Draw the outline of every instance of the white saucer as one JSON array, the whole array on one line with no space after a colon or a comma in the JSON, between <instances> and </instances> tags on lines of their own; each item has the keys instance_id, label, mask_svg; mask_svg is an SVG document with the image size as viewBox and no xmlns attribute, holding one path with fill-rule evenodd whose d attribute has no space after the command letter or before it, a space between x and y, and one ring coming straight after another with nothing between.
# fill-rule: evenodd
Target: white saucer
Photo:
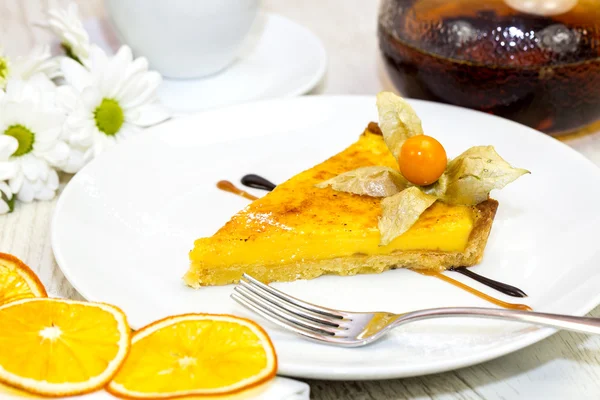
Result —
<instances>
[{"instance_id":1,"label":"white saucer","mask_svg":"<svg viewBox=\"0 0 600 400\"><path fill-rule=\"evenodd\" d=\"M175 115L246 102L254 100L296 96L308 92L320 82L326 72L327 56L322 43L313 33L304 27L280 15L264 12L259 15L258 20L249 36L242 54L234 63L220 73L200 79L188 79L182 80L165 78L158 92L159 98ZM120 44L107 19L87 19L84 24L90 35L91 41L110 53L114 53Z\"/></svg>"}]
</instances>

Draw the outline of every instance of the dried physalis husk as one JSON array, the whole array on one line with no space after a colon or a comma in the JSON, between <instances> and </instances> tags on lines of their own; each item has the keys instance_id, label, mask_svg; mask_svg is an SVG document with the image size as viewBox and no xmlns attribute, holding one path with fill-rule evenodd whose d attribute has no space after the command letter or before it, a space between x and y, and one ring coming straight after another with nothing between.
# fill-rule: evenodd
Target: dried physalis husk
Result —
<instances>
[{"instance_id":1,"label":"dried physalis husk","mask_svg":"<svg viewBox=\"0 0 600 400\"><path fill-rule=\"evenodd\" d=\"M457 205L476 205L488 199L492 189L501 189L521 176L530 172L524 169L513 167L498 155L493 146L477 146L468 149L449 163L445 172L435 184L425 189L426 193L433 195L445 203Z\"/></svg>"},{"instance_id":2,"label":"dried physalis husk","mask_svg":"<svg viewBox=\"0 0 600 400\"><path fill-rule=\"evenodd\" d=\"M407 231L419 218L421 214L438 199L434 196L423 193L418 187L414 186L402 191L392 196L384 198L381 203L382 207L382 215L379 221L378 226L380 233L380 245L387 245L393 240Z\"/></svg>"},{"instance_id":3,"label":"dried physalis husk","mask_svg":"<svg viewBox=\"0 0 600 400\"><path fill-rule=\"evenodd\" d=\"M384 166L372 166L360 168L343 173L316 185L319 188L324 188L330 186L333 190L351 193L359 195L365 195L373 197L386 197L391 196L405 189L408 185L408 183L398 170Z\"/></svg>"},{"instance_id":4,"label":"dried physalis husk","mask_svg":"<svg viewBox=\"0 0 600 400\"><path fill-rule=\"evenodd\" d=\"M412 107L401 97L390 92L382 92L377 95L376 101L379 117L379 126L381 130L386 144L394 157L398 159L403 142L410 137L423 134L423 130L421 125L421 121Z\"/></svg>"},{"instance_id":5,"label":"dried physalis husk","mask_svg":"<svg viewBox=\"0 0 600 400\"><path fill-rule=\"evenodd\" d=\"M344 173L316 185L321 188L331 186L334 190L375 197L385 197L382 202L382 216L379 222L381 238L380 245L385 245L408 230L418 219L423 212L437 200L454 205L476 205L488 199L491 190L502 188L530 171L513 167L498 155L492 146L477 146L469 149L450 162L445 171L436 183L426 187L416 186L408 182L398 170L382 166L365 167ZM412 136L423 134L420 120L410 105L402 98L390 92L383 92L377 95L377 104L379 115L379 123L386 145L397 159L405 140Z\"/></svg>"}]
</instances>

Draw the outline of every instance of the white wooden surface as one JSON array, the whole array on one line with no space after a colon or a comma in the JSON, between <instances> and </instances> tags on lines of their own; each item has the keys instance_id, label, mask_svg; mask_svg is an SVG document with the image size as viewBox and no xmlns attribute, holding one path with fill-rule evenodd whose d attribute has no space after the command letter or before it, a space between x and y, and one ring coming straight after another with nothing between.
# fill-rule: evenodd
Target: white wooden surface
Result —
<instances>
[{"instance_id":1,"label":"white wooden surface","mask_svg":"<svg viewBox=\"0 0 600 400\"><path fill-rule=\"evenodd\" d=\"M519 352L476 366L446 373L409 379L384 381L346 382L311 381L312 398L325 400L342 399L370 400L394 399L600 399L600 337L591 337L563 332ZM282 14L308 27L322 39L328 52L329 64L327 78L313 93L348 94L373 94L390 87L381 67L375 33L378 2L373 0L263 0L263 6L268 10ZM13 214L0 217L0 251L14 254L34 268L52 294L74 298L81 298L65 279L54 261L49 240L49 224L55 202L19 204ZM0 42L9 53L23 53L35 43L50 41L50 35L30 24L43 18L43 11L54 0L0 0ZM564 141L600 165L600 127L598 132L589 132ZM103 0L80 0L80 10L84 17L104 16ZM600 318L600 306L590 314Z\"/></svg>"}]
</instances>

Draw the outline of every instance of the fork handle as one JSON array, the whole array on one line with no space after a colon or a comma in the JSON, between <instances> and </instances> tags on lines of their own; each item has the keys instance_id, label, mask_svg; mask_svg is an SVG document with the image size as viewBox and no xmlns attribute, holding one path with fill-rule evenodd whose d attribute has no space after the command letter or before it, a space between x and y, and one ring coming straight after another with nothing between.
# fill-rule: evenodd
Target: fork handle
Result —
<instances>
[{"instance_id":1,"label":"fork handle","mask_svg":"<svg viewBox=\"0 0 600 400\"><path fill-rule=\"evenodd\" d=\"M446 308L436 308L416 311L407 313L403 315L396 321L395 325L401 325L410 321L450 317L466 317L485 318L507 320L549 327L583 333L600 334L600 318L595 318L574 316L528 311L484 308L469 307L450 307Z\"/></svg>"}]
</instances>

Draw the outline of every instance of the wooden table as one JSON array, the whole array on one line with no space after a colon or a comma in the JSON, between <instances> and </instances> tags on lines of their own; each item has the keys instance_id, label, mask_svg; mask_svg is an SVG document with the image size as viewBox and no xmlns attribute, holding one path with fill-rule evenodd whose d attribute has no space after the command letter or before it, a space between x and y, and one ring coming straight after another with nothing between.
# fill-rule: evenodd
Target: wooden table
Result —
<instances>
[{"instance_id":1,"label":"wooden table","mask_svg":"<svg viewBox=\"0 0 600 400\"><path fill-rule=\"evenodd\" d=\"M592 337L562 332L523 350L480 365L440 374L415 378L383 381L341 382L309 381L314 400L353 399L360 400L399 399L596 399L600 399L600 336ZM322 39L328 52L329 64L327 78L313 93L340 94L375 94L381 90L391 88L383 72L378 54L375 30L378 5L374 0L264 0L263 5L266 9L282 14L308 27ZM15 254L35 269L52 294L73 298L81 298L65 279L54 260L49 239L49 225L55 202L18 204L14 213L0 217L0 251ZM50 36L45 32L32 26L32 22L43 20L43 12L52 0L0 0L0 41L8 52L23 53L35 43L50 41ZM564 141L600 165L600 127L596 126ZM84 18L105 16L102 0L81 0L80 11ZM600 306L589 315L600 317Z\"/></svg>"}]
</instances>

